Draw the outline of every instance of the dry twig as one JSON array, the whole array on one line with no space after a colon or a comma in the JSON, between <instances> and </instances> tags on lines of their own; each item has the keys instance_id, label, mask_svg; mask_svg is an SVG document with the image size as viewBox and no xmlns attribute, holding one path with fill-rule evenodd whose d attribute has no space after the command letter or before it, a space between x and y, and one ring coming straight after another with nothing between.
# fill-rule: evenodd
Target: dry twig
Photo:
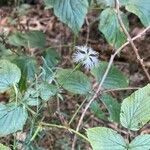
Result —
<instances>
[{"instance_id":1,"label":"dry twig","mask_svg":"<svg viewBox=\"0 0 150 150\"><path fill-rule=\"evenodd\" d=\"M135 45L132 39L125 26L121 17L120 11L120 7L119 0L115 0L117 13L118 19L119 22L121 27L123 30L123 31L127 37L127 39L128 39L130 44L131 44L133 50L137 58L137 59L139 62L146 76L150 83L150 75L145 67L144 62L143 64L143 59L141 59L140 54L139 56L138 50Z\"/></svg>"},{"instance_id":2,"label":"dry twig","mask_svg":"<svg viewBox=\"0 0 150 150\"><path fill-rule=\"evenodd\" d=\"M87 111L91 104L97 97L100 93L102 86L106 78L111 67L115 57L119 54L121 50L129 44L130 44L130 41L127 41L126 43L121 46L121 47L116 50L114 54L112 54L110 59L109 62L109 63L106 70L100 83L95 93L91 99L89 101L85 107L85 108L80 118L76 128L76 132L78 132L82 123L84 117ZM137 39L144 35L150 28L150 26L148 27L136 36L130 40L132 41L132 42ZM75 148L77 138L75 134L72 145L72 150L75 150Z\"/></svg>"}]
</instances>

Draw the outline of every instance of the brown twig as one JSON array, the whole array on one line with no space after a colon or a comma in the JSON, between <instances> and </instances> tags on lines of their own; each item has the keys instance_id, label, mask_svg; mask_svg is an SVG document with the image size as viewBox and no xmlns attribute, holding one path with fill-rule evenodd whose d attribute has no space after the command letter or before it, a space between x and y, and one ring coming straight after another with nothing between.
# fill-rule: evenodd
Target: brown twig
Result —
<instances>
[{"instance_id":1,"label":"brown twig","mask_svg":"<svg viewBox=\"0 0 150 150\"><path fill-rule=\"evenodd\" d=\"M106 70L100 83L95 93L91 99L89 101L85 107L85 108L80 118L76 128L76 132L78 132L82 123L84 117L86 113L92 102L96 99L100 92L103 84L107 76L113 62L115 57L117 57L115 56L119 54L117 53L121 53L119 52L131 42L127 41L126 43L121 46L121 47L117 49L113 55L111 55L111 57L109 61L109 63ZM143 31L133 38L131 40L133 41L139 38L145 34L150 28L150 26L148 27ZM72 145L72 150L75 150L75 146L77 138L75 134Z\"/></svg>"},{"instance_id":2,"label":"brown twig","mask_svg":"<svg viewBox=\"0 0 150 150\"><path fill-rule=\"evenodd\" d=\"M138 61L139 61L140 64L146 76L150 83L150 75L145 67L144 62L143 64L143 59L141 59L140 54L139 56L138 50L135 45L130 35L125 26L121 17L120 8L119 0L115 0L117 14L118 20L123 31L127 37L129 41L136 56Z\"/></svg>"}]
</instances>

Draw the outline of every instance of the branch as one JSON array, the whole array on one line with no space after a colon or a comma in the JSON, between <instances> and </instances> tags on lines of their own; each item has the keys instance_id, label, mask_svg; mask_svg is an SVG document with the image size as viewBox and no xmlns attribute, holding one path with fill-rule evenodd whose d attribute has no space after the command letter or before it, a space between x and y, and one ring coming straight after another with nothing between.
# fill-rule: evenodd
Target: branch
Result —
<instances>
[{"instance_id":1,"label":"branch","mask_svg":"<svg viewBox=\"0 0 150 150\"><path fill-rule=\"evenodd\" d=\"M139 62L146 76L150 83L150 75L145 67L145 65L143 63L143 59L141 59L140 54L139 56L138 50L135 45L132 39L125 26L121 17L120 10L119 5L120 7L119 0L115 0L117 13L118 19L119 22L121 27L123 30L123 31L127 37L130 43L135 54L137 58L137 59Z\"/></svg>"},{"instance_id":2,"label":"branch","mask_svg":"<svg viewBox=\"0 0 150 150\"><path fill-rule=\"evenodd\" d=\"M121 47L117 49L113 55L111 55L111 57L109 61L109 63L102 79L95 93L91 99L90 99L85 108L80 118L76 128L76 132L78 132L82 123L84 117L86 113L86 112L90 106L92 102L96 99L100 92L103 84L107 76L113 62L115 57L117 56L115 55L118 55L124 47L125 47L131 42L127 41L126 43L121 46ZM135 37L131 39L133 41L139 38L145 34L150 28L150 26L148 27L136 36ZM75 150L75 146L77 138L75 134L72 145L72 150Z\"/></svg>"}]
</instances>

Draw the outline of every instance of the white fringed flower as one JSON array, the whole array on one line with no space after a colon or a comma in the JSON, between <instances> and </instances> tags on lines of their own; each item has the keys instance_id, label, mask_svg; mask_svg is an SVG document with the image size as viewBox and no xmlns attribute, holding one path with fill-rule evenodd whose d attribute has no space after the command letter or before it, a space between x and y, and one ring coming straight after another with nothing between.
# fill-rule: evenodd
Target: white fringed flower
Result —
<instances>
[{"instance_id":1,"label":"white fringed flower","mask_svg":"<svg viewBox=\"0 0 150 150\"><path fill-rule=\"evenodd\" d=\"M77 63L81 63L86 69L91 69L93 67L99 62L98 57L98 52L94 51L92 48L85 46L76 46L76 50L77 49L75 53L73 55L73 61Z\"/></svg>"}]
</instances>

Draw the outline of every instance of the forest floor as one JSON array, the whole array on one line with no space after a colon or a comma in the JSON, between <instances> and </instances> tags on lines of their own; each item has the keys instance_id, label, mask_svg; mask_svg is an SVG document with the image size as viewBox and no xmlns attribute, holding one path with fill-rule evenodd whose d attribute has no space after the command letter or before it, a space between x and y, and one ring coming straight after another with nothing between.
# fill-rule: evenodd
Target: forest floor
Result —
<instances>
[{"instance_id":1,"label":"forest floor","mask_svg":"<svg viewBox=\"0 0 150 150\"><path fill-rule=\"evenodd\" d=\"M21 16L19 16L17 11L12 8L8 7L0 7L0 32L4 31L9 33L14 32L20 30L39 30L43 31L46 35L47 41L47 47L51 47L56 48L61 55L61 60L60 67L67 68L73 65L72 59L73 47L79 45L84 45L87 41L89 46L95 50L99 52L99 56L101 61L109 61L109 59L114 50L106 41L103 35L97 30L98 22L96 22L91 26L89 27L86 21L78 37L75 36L68 27L59 21L54 15L52 10L46 10L43 6L39 5L33 5ZM143 72L141 67L138 62L132 49L130 46L126 46L119 56L115 58L114 64L129 78L131 87L141 87L147 84L148 82ZM64 124L67 120L68 116L72 116L75 111L82 102L82 98L71 95L66 94L64 97L64 101L60 101L60 103L50 103L49 108L45 111L45 115L47 118L47 120L52 120L59 123ZM48 134L44 136L45 137L36 142L41 146L46 149L51 150L70 150L71 140L73 135L67 131L62 130L58 129L54 129L46 133ZM143 60L145 65L150 73L150 31L144 36L135 41L137 47L140 55ZM101 120L96 117L89 112L87 112L82 129L93 126L108 126L117 130L117 125L112 123ZM136 35L144 29L140 22L138 18L132 15L129 15L130 27L130 33L132 37ZM112 92L113 96L119 98L123 98L133 92L133 90L129 90L125 92ZM87 21L92 22L97 16L96 10L92 10L87 16ZM89 145L80 140L78 143L82 149L90 150ZM11 137L1 138L2 143L11 143ZM76 118L76 119L72 128L76 127L80 114ZM150 133L149 128L145 128L142 132ZM35 54L37 55L41 52L36 50ZM104 105L100 107L105 111ZM52 111L54 115L49 116ZM55 112L55 110L59 110L59 112ZM82 113L82 110L79 112Z\"/></svg>"}]
</instances>

